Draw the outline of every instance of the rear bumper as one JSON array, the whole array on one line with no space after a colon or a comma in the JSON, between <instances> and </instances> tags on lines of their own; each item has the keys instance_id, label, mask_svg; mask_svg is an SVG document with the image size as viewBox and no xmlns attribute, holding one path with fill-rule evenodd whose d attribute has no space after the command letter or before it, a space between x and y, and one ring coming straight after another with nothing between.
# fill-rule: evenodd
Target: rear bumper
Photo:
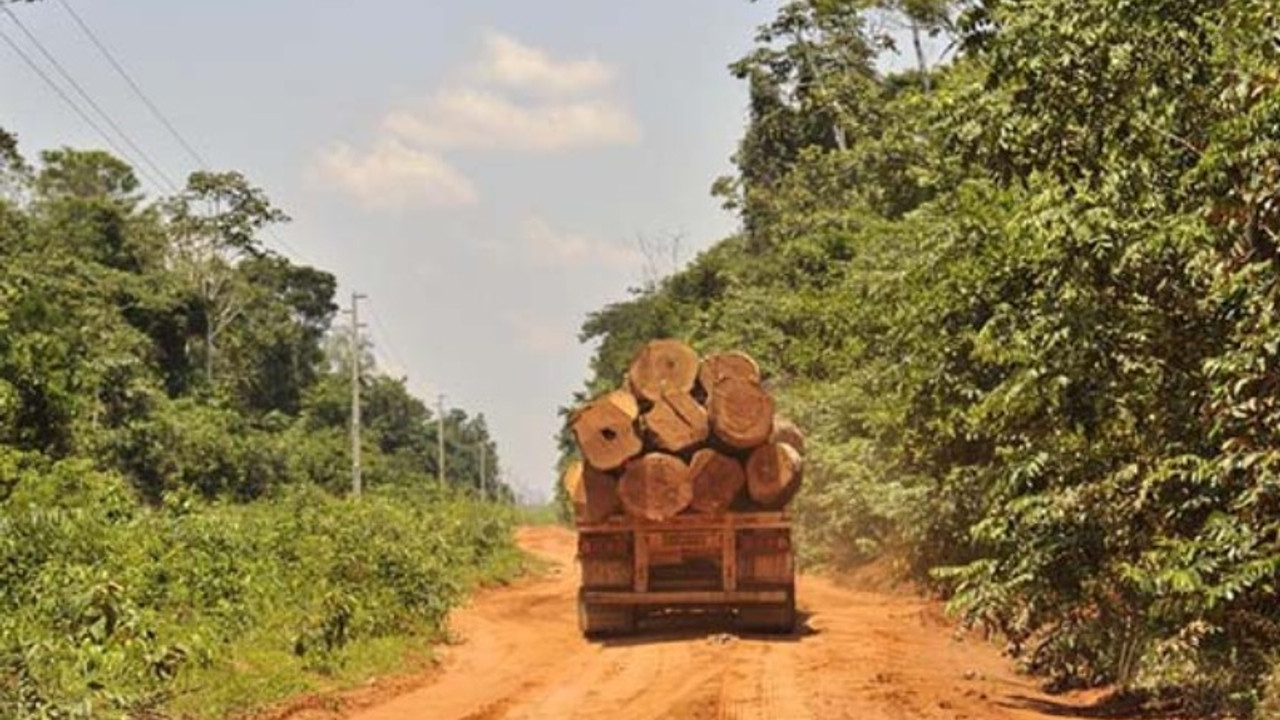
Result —
<instances>
[{"instance_id":1,"label":"rear bumper","mask_svg":"<svg viewBox=\"0 0 1280 720\"><path fill-rule=\"evenodd\" d=\"M582 598L585 602L594 604L655 605L727 605L787 603L790 595L785 589L771 590L703 591L670 591L636 592L605 590L582 590Z\"/></svg>"}]
</instances>

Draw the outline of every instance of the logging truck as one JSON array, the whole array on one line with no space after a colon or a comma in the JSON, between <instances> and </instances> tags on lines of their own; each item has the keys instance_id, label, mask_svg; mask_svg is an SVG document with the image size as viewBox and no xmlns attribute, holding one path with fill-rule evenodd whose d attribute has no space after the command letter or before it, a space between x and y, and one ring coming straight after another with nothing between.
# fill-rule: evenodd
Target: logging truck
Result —
<instances>
[{"instance_id":1,"label":"logging truck","mask_svg":"<svg viewBox=\"0 0 1280 720\"><path fill-rule=\"evenodd\" d=\"M581 584L578 600L579 628L588 636L633 632L643 618L678 613L732 614L736 627L750 632L791 633L795 623L794 561L790 520L786 512L746 512L718 515L680 515L660 522L616 515L603 522L577 525Z\"/></svg>"},{"instance_id":2,"label":"logging truck","mask_svg":"<svg viewBox=\"0 0 1280 720\"><path fill-rule=\"evenodd\" d=\"M576 520L582 581L578 600L581 631L588 635L628 632L643 618L678 613L731 614L740 628L751 631L790 632L795 624L794 558L788 505L801 486L805 437L791 422L775 415L774 403L754 359L739 350L700 357L681 340L658 339L643 346L628 369L625 386L600 395L572 412L569 423L580 457L566 465L562 481Z\"/></svg>"}]
</instances>

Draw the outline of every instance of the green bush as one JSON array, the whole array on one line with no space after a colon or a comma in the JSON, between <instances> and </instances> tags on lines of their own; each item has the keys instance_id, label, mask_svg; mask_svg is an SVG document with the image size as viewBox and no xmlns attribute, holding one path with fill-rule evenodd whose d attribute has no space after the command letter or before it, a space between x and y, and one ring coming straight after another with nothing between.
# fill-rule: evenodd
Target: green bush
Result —
<instances>
[{"instance_id":1,"label":"green bush","mask_svg":"<svg viewBox=\"0 0 1280 720\"><path fill-rule=\"evenodd\" d=\"M272 499L249 504L207 503L191 492L170 495L158 509L139 505L128 482L79 462L27 463L11 481L13 490L0 511L0 716L66 718L124 717L151 708L178 709L200 715L227 711L294 691L307 673L335 673L359 647L395 638L434 637L440 633L447 613L477 581L508 576L517 568L517 556L510 541L510 513L445 492L375 492L353 502L304 485Z\"/></svg>"}]
</instances>

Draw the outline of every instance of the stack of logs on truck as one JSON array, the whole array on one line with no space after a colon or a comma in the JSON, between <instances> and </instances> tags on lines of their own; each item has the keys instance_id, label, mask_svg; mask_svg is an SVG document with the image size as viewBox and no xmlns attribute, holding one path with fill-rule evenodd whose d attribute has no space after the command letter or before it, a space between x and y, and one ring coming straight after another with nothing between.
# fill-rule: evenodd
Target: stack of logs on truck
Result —
<instances>
[{"instance_id":1,"label":"stack of logs on truck","mask_svg":"<svg viewBox=\"0 0 1280 720\"><path fill-rule=\"evenodd\" d=\"M793 571L789 519L785 509L800 487L804 438L794 425L775 416L774 400L763 385L758 364L744 352L725 352L701 358L687 344L666 338L645 344L631 364L624 387L602 395L575 411L569 421L581 459L568 466L563 478L579 532L584 585L580 603L584 631L625 629L637 616L673 605L695 603L731 607L744 617L762 617L771 629L789 629L794 612ZM610 547L627 556L611 563L598 555ZM752 568L760 569L761 577L751 577Z\"/></svg>"},{"instance_id":2,"label":"stack of logs on truck","mask_svg":"<svg viewBox=\"0 0 1280 720\"><path fill-rule=\"evenodd\" d=\"M626 387L609 392L577 410L570 422L582 460L570 465L563 479L578 522L599 522L619 512L653 521L663 521L683 513L721 513L784 509L800 488L804 439L793 424L775 417L774 400L761 383L759 366L743 352L716 353L701 360L690 347L676 340L655 340L644 347L631 364Z\"/></svg>"}]
</instances>

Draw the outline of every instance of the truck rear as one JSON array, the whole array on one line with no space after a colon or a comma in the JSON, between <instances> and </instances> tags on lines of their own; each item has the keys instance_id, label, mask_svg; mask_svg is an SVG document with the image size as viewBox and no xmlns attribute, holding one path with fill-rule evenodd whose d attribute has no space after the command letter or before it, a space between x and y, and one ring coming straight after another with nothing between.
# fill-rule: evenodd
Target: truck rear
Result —
<instances>
[{"instance_id":1,"label":"truck rear","mask_svg":"<svg viewBox=\"0 0 1280 720\"><path fill-rule=\"evenodd\" d=\"M644 617L697 613L731 615L737 628L754 632L789 633L795 626L794 556L789 515L785 512L745 512L716 515L679 515L659 522L628 516L615 516L599 523L578 523L578 555L582 577L578 601L580 631L589 636L632 632Z\"/></svg>"}]
</instances>

